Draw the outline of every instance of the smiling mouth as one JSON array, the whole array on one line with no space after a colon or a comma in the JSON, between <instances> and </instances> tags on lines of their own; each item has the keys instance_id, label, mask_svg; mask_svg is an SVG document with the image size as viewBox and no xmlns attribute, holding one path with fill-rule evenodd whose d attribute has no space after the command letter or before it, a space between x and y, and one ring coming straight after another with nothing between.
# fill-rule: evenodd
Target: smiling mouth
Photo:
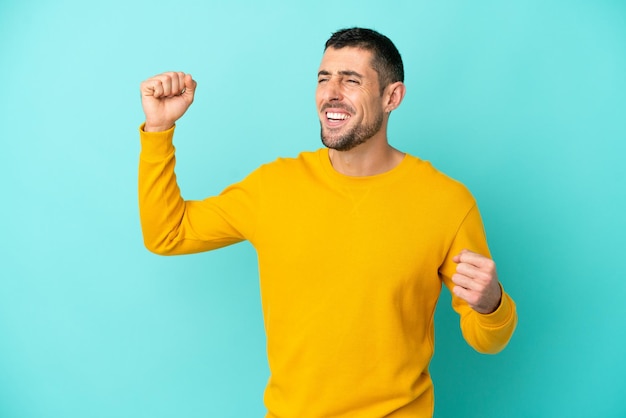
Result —
<instances>
[{"instance_id":1,"label":"smiling mouth","mask_svg":"<svg viewBox=\"0 0 626 418\"><path fill-rule=\"evenodd\" d=\"M326 112L326 116L329 121L344 121L350 118L350 115L346 113L330 112Z\"/></svg>"}]
</instances>

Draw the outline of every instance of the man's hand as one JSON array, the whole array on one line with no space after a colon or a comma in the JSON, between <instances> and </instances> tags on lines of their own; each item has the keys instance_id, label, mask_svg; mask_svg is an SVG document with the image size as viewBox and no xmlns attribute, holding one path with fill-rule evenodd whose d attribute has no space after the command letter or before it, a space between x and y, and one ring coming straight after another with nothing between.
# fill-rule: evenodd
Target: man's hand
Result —
<instances>
[{"instance_id":1,"label":"man's hand","mask_svg":"<svg viewBox=\"0 0 626 418\"><path fill-rule=\"evenodd\" d=\"M458 297L466 301L473 309L482 314L488 314L494 312L499 306L501 301L502 291L498 279L494 261L479 254L464 249L460 254L456 255L453 260L457 265L456 273L452 277L452 281L456 285L453 289L453 293Z\"/></svg>"},{"instance_id":2,"label":"man's hand","mask_svg":"<svg viewBox=\"0 0 626 418\"><path fill-rule=\"evenodd\" d=\"M144 131L149 132L163 131L171 128L174 124L186 111L192 103L197 83L193 79L191 75L180 72L167 72L150 78L142 82L140 86L142 104L146 119Z\"/></svg>"}]
</instances>

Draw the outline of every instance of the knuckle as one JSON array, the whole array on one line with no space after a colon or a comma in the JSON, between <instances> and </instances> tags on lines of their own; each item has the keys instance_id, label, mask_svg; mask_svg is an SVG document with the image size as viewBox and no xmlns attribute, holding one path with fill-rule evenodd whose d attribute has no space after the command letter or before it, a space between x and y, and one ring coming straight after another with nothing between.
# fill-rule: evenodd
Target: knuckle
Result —
<instances>
[{"instance_id":1,"label":"knuckle","mask_svg":"<svg viewBox=\"0 0 626 418\"><path fill-rule=\"evenodd\" d=\"M486 271L492 272L495 271L496 267L496 265L494 261L490 259L487 259L485 263L485 267Z\"/></svg>"}]
</instances>

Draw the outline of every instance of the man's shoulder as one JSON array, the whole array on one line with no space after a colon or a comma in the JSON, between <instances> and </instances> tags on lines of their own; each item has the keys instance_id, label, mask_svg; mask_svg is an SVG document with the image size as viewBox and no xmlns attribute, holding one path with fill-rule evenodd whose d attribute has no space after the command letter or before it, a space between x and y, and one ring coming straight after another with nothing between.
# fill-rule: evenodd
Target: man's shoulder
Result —
<instances>
[{"instance_id":1,"label":"man's shoulder","mask_svg":"<svg viewBox=\"0 0 626 418\"><path fill-rule=\"evenodd\" d=\"M432 193L442 196L448 196L453 199L468 199L473 200L473 197L467 187L460 181L454 178L435 167L431 162L409 154L406 157L411 168L411 180L415 185L425 189Z\"/></svg>"}]
</instances>

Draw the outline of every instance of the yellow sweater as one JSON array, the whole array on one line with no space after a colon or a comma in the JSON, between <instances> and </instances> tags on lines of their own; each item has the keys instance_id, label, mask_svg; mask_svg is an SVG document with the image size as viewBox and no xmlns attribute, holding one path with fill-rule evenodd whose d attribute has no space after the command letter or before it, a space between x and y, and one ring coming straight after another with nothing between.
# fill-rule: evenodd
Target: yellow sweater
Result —
<instances>
[{"instance_id":1,"label":"yellow sweater","mask_svg":"<svg viewBox=\"0 0 626 418\"><path fill-rule=\"evenodd\" d=\"M225 189L220 195L201 201L184 201L176 184L173 129L160 133L141 133L142 146L139 174L139 202L145 245L153 252L166 255L196 253L247 240L257 249L258 255L270 377L264 396L269 418L382 417L431 417L433 412L433 390L428 368L433 352L433 317L442 282L449 288L456 265L451 258L465 248L489 255L482 223L473 198L464 186L437 171L427 162L408 155L394 170L372 177L350 177L339 174L331 166L326 149L303 153L294 159L281 159L260 167L241 182ZM477 314L463 301L453 296L453 307L460 315L463 334L468 343L480 352L496 353L506 345L517 323L515 304L505 293L498 311L488 315Z\"/></svg>"}]
</instances>

